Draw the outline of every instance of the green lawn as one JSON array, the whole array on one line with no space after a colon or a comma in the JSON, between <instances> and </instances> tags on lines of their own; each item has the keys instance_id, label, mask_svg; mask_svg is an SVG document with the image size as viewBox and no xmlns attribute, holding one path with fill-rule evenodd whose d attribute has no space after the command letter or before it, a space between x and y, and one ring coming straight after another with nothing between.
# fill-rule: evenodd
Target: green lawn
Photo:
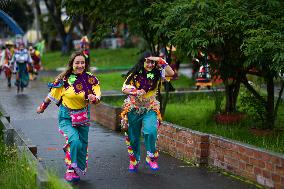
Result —
<instances>
[{"instance_id":1,"label":"green lawn","mask_svg":"<svg viewBox=\"0 0 284 189\"><path fill-rule=\"evenodd\" d=\"M196 94L195 96L191 96L185 97L181 100L177 100L173 99L167 105L166 112L164 118L164 120L187 128L205 133L214 134L246 143L254 145L262 148L281 153L284 153L284 134L283 130L284 126L284 104L281 105L279 110L278 117L276 124L276 129L269 135L265 136L255 135L251 130L255 123L253 120L248 119L238 124L226 125L216 124L213 118L215 107L213 98L210 96L202 94ZM121 106L123 102L123 99L116 100L114 99L108 98L104 100L105 102L115 106Z\"/></svg>"},{"instance_id":2,"label":"green lawn","mask_svg":"<svg viewBox=\"0 0 284 189\"><path fill-rule=\"evenodd\" d=\"M92 49L90 53L91 61L91 66L93 66L97 67L102 70L111 68L114 69L127 69L131 67L137 62L139 56L138 52L140 51L136 48L120 48L118 49ZM49 70L54 70L59 67L63 67L67 65L68 64L69 56L71 55L61 55L61 51L58 51L54 52L49 52L45 53L42 59L42 62L44 69Z\"/></svg>"},{"instance_id":3,"label":"green lawn","mask_svg":"<svg viewBox=\"0 0 284 189\"><path fill-rule=\"evenodd\" d=\"M35 178L36 174L36 167L35 163L30 162L26 155L24 153L19 155L15 147L8 147L4 145L3 140L3 136L2 125L0 125L0 183L1 189L38 189ZM56 177L54 173L49 173L49 184L46 189L56 189L69 188L60 178Z\"/></svg>"},{"instance_id":4,"label":"green lawn","mask_svg":"<svg viewBox=\"0 0 284 189\"><path fill-rule=\"evenodd\" d=\"M284 132L277 130L270 135L266 136L260 136L256 135L251 132L251 128L253 125L253 121L248 119L238 124L228 125L224 125L216 124L212 117L214 110L214 101L209 99L197 99L197 98L187 102L175 103L169 103L167 107L164 120L188 128L206 133L214 134L246 143L254 145L280 153L284 153ZM279 110L279 117L276 123L277 127L283 129L284 113L280 114L280 112L284 112L284 107L283 104Z\"/></svg>"},{"instance_id":5,"label":"green lawn","mask_svg":"<svg viewBox=\"0 0 284 189\"><path fill-rule=\"evenodd\" d=\"M98 79L99 79L100 85L102 91L106 91L115 90L120 92L124 81L124 79L121 75L123 74L120 72L114 72L112 73L103 73L95 74Z\"/></svg>"}]
</instances>

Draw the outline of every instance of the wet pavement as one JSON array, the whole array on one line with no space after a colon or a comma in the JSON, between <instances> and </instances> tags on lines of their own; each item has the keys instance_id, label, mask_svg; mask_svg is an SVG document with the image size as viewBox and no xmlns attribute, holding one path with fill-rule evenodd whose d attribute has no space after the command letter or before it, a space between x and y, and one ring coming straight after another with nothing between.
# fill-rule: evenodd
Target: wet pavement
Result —
<instances>
[{"instance_id":1,"label":"wet pavement","mask_svg":"<svg viewBox=\"0 0 284 189\"><path fill-rule=\"evenodd\" d=\"M192 167L186 163L161 152L159 160L160 170L156 172L151 171L145 164L144 158L137 173L129 173L127 169L128 163L127 151L122 134L106 129L93 121L89 134L89 167L87 175L81 177L81 181L72 187L83 189L97 188L100 189L110 189L114 188L119 189L138 189L142 188L155 189L159 188L168 189L174 188L183 189L246 189L253 189L257 187L243 182L203 168ZM48 92L47 84L39 82L39 80L31 82L29 87L25 89L22 94L17 94L14 86L10 89L8 89L2 73L0 81L0 102L4 108L11 117L11 122L14 127L22 131L32 142L32 143L38 147L38 158L46 168L51 170L62 178L65 171L64 160L64 154L62 148L65 141L58 131L57 122L57 107L53 104L49 106L45 113L39 115L35 113L37 107L42 101ZM55 76L56 73L46 72L40 75L46 75ZM143 151L141 157L145 157L145 151Z\"/></svg>"}]
</instances>

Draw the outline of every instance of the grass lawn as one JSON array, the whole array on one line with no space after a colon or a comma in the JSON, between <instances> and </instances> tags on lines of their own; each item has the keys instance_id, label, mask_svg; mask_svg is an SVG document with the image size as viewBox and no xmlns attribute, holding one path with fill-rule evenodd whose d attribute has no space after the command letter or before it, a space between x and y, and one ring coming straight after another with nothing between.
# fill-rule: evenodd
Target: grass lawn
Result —
<instances>
[{"instance_id":1,"label":"grass lawn","mask_svg":"<svg viewBox=\"0 0 284 189\"><path fill-rule=\"evenodd\" d=\"M91 66L93 66L97 67L102 70L111 68L122 69L120 68L127 69L133 66L137 61L139 56L138 54L139 50L136 48L120 48L118 49L92 49L90 53L91 61ZM45 53L42 59L42 62L44 69L49 70L54 70L59 67L64 67L68 64L69 56L71 55L61 55L61 51L57 51L55 52L49 52Z\"/></svg>"},{"instance_id":2,"label":"grass lawn","mask_svg":"<svg viewBox=\"0 0 284 189\"><path fill-rule=\"evenodd\" d=\"M246 143L254 145L280 153L284 153L284 132L277 130L266 136L256 135L251 131L251 128L254 127L254 122L248 119L238 124L228 125L224 125L216 124L212 117L214 110L214 103L213 99L194 99L187 102L175 103L171 103L167 105L167 107L164 120L188 128L206 133L214 134ZM282 105L279 112L279 117L276 123L277 127L283 129L284 113L280 114L280 112L284 112L284 106Z\"/></svg>"},{"instance_id":3,"label":"grass lawn","mask_svg":"<svg viewBox=\"0 0 284 189\"><path fill-rule=\"evenodd\" d=\"M4 145L3 140L3 136L2 127L0 124L0 184L0 188L7 189L38 189L35 178L36 174L36 165L28 162L29 161L25 154L18 155L16 147L8 147ZM49 184L46 189L58 189L67 188L66 184L52 173L49 173Z\"/></svg>"},{"instance_id":4,"label":"grass lawn","mask_svg":"<svg viewBox=\"0 0 284 189\"><path fill-rule=\"evenodd\" d=\"M119 91L120 93L124 80L124 79L121 75L123 74L120 72L114 72L112 73L103 73L95 74L97 78L98 78L100 82L100 86L102 91L108 91L112 90Z\"/></svg>"},{"instance_id":5,"label":"grass lawn","mask_svg":"<svg viewBox=\"0 0 284 189\"><path fill-rule=\"evenodd\" d=\"M257 146L262 148L281 153L284 153L284 110L284 104L281 105L278 114L278 118L276 122L276 129L268 135L257 135L252 132L251 128L255 127L255 121L248 119L238 124L226 125L217 124L213 119L214 111L215 107L214 102L212 96L201 95L197 95L194 97L185 98L181 101L171 100L173 101L167 104L166 112L164 118L164 120L187 128L205 133L214 134L228 138ZM105 102L115 106L121 106L124 100L107 99Z\"/></svg>"}]
</instances>

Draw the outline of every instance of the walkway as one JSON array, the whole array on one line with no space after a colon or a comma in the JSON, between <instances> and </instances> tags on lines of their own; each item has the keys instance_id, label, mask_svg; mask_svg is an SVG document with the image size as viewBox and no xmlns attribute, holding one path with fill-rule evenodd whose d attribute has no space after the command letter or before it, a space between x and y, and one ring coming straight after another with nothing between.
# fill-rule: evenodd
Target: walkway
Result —
<instances>
[{"instance_id":1,"label":"walkway","mask_svg":"<svg viewBox=\"0 0 284 189\"><path fill-rule=\"evenodd\" d=\"M159 160L160 170L156 172L150 171L143 161L137 173L129 173L127 169L128 165L127 153L123 138L121 134L107 129L96 123L92 123L89 135L89 169L87 175L82 177L82 181L73 188L88 189L94 188L103 189L129 189L133 188L138 189L142 188L153 189L161 188L168 189L174 188L183 189L245 189L253 189L257 187L251 185L203 168L192 167L182 161L176 159L162 152ZM38 148L38 159L42 162L45 167L55 171L62 178L65 170L63 163L63 155L62 147L65 141L63 137L58 133L57 124L57 106L51 105L44 114L39 115L35 113L36 108L42 101L48 91L46 84L36 81L31 82L30 88L25 89L24 94L16 94L16 89L14 86L10 89L7 88L6 83L3 79L3 73L0 80L0 102L11 117L11 122L14 127L21 130ZM142 157L146 156L144 151Z\"/></svg>"}]
</instances>

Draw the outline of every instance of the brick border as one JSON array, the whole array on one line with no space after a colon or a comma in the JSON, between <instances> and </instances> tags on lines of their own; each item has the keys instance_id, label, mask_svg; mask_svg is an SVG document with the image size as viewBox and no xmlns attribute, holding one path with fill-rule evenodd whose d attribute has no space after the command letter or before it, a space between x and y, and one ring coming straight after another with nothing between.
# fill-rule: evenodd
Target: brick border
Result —
<instances>
[{"instance_id":1,"label":"brick border","mask_svg":"<svg viewBox=\"0 0 284 189\"><path fill-rule=\"evenodd\" d=\"M112 130L116 131L120 131L120 116L121 108L119 107L114 107L102 102L96 105L91 105L90 109L91 113L91 120L96 121L106 127Z\"/></svg>"},{"instance_id":2,"label":"brick border","mask_svg":"<svg viewBox=\"0 0 284 189\"><path fill-rule=\"evenodd\" d=\"M198 165L212 166L246 178L261 185L269 188L284 189L284 154L276 153L236 141L218 136L199 132L170 123L163 121L159 131L158 148L163 151L164 151L177 158L192 162ZM101 103L95 106L91 106L91 119L110 129L118 131L120 130L120 126L119 115L122 108L111 106L105 103Z\"/></svg>"}]
</instances>

